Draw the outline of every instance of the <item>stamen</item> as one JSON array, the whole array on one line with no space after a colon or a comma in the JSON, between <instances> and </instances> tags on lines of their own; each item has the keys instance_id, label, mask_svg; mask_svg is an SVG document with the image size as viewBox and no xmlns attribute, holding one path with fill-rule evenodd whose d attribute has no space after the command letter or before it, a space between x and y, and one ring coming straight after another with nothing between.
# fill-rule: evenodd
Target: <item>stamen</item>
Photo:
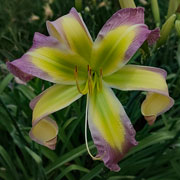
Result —
<instances>
[{"instance_id":1,"label":"stamen","mask_svg":"<svg viewBox=\"0 0 180 180\"><path fill-rule=\"evenodd\" d=\"M80 93L84 95L87 94L87 85L89 84L86 83L85 87L82 91L78 82L78 69L76 65L75 67L75 71L74 71L76 83L77 88L79 92Z\"/></svg>"},{"instance_id":2,"label":"stamen","mask_svg":"<svg viewBox=\"0 0 180 180\"><path fill-rule=\"evenodd\" d=\"M88 145L87 136L87 131L88 117L88 113L89 99L88 94L87 96L87 103L86 107L85 122L85 140L86 148L88 153L91 157L93 160L102 160L102 159L104 155L101 157L94 157L91 153Z\"/></svg>"}]
</instances>

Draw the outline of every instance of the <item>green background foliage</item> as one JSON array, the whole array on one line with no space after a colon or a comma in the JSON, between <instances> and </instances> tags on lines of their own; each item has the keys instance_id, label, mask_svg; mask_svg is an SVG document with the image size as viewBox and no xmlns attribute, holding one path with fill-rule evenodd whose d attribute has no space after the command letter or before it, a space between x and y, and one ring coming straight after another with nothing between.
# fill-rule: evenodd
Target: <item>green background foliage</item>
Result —
<instances>
[{"instance_id":1,"label":"green background foliage","mask_svg":"<svg viewBox=\"0 0 180 180\"><path fill-rule=\"evenodd\" d=\"M59 128L58 141L56 150L52 151L33 142L28 135L31 125L32 110L29 107L30 100L47 88L52 84L36 78L24 85L16 82L12 74L9 73L5 65L6 61L11 61L20 57L31 47L34 32L40 32L47 35L47 32L45 23L47 19L53 20L67 13L74 4L74 0L55 0L49 5L53 13L53 17L48 17L45 13L44 6L49 1L41 0L0 0L0 179L11 180L98 180L164 180L176 180L180 179L180 87L180 42L176 32L173 30L166 44L155 52L150 49L150 54L140 49L131 60L131 63L145 65L149 65L162 68L166 70L168 74L167 81L170 94L175 100L175 105L171 110L159 117L153 126L148 126L141 114L140 107L142 102L145 97L145 93L141 92L115 92L122 103L134 126L137 132L136 138L139 142L139 145L132 149L120 163L121 171L116 173L110 171L99 161L93 161L87 153L84 143L84 127L85 105L85 97L79 100L68 107L60 111L53 114L53 118L57 121ZM120 8L118 0L83 0L81 13L94 40L100 29L109 17ZM137 0L136 5L145 7L146 24L152 29L155 25L149 1L147 5L143 5ZM162 24L166 20L166 16L168 7L168 0L159 1ZM96 151L89 132L88 136L89 146L94 155ZM32 15L38 16L39 20L32 20Z\"/></svg>"}]
</instances>

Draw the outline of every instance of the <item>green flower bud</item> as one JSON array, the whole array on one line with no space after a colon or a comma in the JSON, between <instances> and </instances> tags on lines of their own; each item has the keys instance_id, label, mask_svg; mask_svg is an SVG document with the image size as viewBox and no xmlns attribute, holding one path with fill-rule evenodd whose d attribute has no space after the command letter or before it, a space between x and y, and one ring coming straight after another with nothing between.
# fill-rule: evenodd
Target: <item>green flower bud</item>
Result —
<instances>
[{"instance_id":1,"label":"green flower bud","mask_svg":"<svg viewBox=\"0 0 180 180\"><path fill-rule=\"evenodd\" d=\"M180 3L180 1L178 0L169 0L169 4L167 18L168 18L173 14L175 13Z\"/></svg>"},{"instance_id":2,"label":"green flower bud","mask_svg":"<svg viewBox=\"0 0 180 180\"><path fill-rule=\"evenodd\" d=\"M134 0L119 0L119 1L121 8L136 8L136 6L134 2Z\"/></svg>"},{"instance_id":3,"label":"green flower bud","mask_svg":"<svg viewBox=\"0 0 180 180\"><path fill-rule=\"evenodd\" d=\"M174 22L176 18L176 15L174 14L170 16L166 21L162 27L161 31L160 32L160 38L157 43L157 48L161 46L166 43L167 40L169 35L170 35L172 29L174 25Z\"/></svg>"},{"instance_id":4,"label":"green flower bud","mask_svg":"<svg viewBox=\"0 0 180 180\"><path fill-rule=\"evenodd\" d=\"M178 35L180 38L180 20L176 20L175 23L175 28Z\"/></svg>"},{"instance_id":5,"label":"green flower bud","mask_svg":"<svg viewBox=\"0 0 180 180\"><path fill-rule=\"evenodd\" d=\"M158 1L156 0L151 0L151 3L152 11L156 25L156 26L160 26L160 14L159 10Z\"/></svg>"}]
</instances>

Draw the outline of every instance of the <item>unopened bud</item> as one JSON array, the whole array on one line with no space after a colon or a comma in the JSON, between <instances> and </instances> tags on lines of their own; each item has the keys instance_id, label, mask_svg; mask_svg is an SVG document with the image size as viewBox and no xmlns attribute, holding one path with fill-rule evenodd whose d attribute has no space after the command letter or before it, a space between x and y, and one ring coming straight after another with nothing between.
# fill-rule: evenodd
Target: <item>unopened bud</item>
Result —
<instances>
[{"instance_id":1,"label":"unopened bud","mask_svg":"<svg viewBox=\"0 0 180 180\"><path fill-rule=\"evenodd\" d=\"M156 25L156 26L160 26L160 14L159 10L158 1L156 0L151 0L151 3L152 11Z\"/></svg>"},{"instance_id":2,"label":"unopened bud","mask_svg":"<svg viewBox=\"0 0 180 180\"><path fill-rule=\"evenodd\" d=\"M119 0L119 1L121 8L136 8L136 6L134 2L134 0Z\"/></svg>"},{"instance_id":3,"label":"unopened bud","mask_svg":"<svg viewBox=\"0 0 180 180\"><path fill-rule=\"evenodd\" d=\"M172 29L174 25L174 22L176 18L176 15L174 14L170 16L166 21L162 27L161 31L160 32L160 38L157 43L157 48L161 46L166 43L167 40L169 35L170 35Z\"/></svg>"},{"instance_id":4,"label":"unopened bud","mask_svg":"<svg viewBox=\"0 0 180 180\"><path fill-rule=\"evenodd\" d=\"M175 23L175 28L178 35L180 38L180 20L176 20Z\"/></svg>"},{"instance_id":5,"label":"unopened bud","mask_svg":"<svg viewBox=\"0 0 180 180\"><path fill-rule=\"evenodd\" d=\"M168 18L173 14L175 13L178 8L178 7L180 3L180 1L178 0L169 0L169 4L167 18Z\"/></svg>"}]
</instances>

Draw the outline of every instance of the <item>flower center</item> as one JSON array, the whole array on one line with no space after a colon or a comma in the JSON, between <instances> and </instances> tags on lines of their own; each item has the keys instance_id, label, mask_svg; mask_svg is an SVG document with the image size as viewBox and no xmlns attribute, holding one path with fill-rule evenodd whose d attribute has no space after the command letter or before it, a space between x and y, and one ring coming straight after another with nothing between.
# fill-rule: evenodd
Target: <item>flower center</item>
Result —
<instances>
[{"instance_id":1,"label":"flower center","mask_svg":"<svg viewBox=\"0 0 180 180\"><path fill-rule=\"evenodd\" d=\"M87 70L88 76L87 80L85 84L85 86L82 90L81 87L78 81L78 69L76 65L75 70L76 71L74 71L76 83L78 91L82 94L88 94L86 93L92 94L95 88L99 91L102 89L102 69L100 69L99 73L96 72L92 70L90 66L88 64Z\"/></svg>"},{"instance_id":2,"label":"flower center","mask_svg":"<svg viewBox=\"0 0 180 180\"><path fill-rule=\"evenodd\" d=\"M88 145L87 134L88 115L89 98L88 96L94 92L94 88L95 89L99 91L102 90L102 69L100 69L99 73L96 72L92 70L89 64L87 70L88 76L87 80L83 89L82 90L78 81L78 69L76 65L75 70L76 71L74 71L76 83L78 91L82 94L88 94L87 97L86 113L85 118L85 140L86 148L88 153L92 158L94 160L102 160L105 154L105 153L100 157L94 157L91 153Z\"/></svg>"}]
</instances>

